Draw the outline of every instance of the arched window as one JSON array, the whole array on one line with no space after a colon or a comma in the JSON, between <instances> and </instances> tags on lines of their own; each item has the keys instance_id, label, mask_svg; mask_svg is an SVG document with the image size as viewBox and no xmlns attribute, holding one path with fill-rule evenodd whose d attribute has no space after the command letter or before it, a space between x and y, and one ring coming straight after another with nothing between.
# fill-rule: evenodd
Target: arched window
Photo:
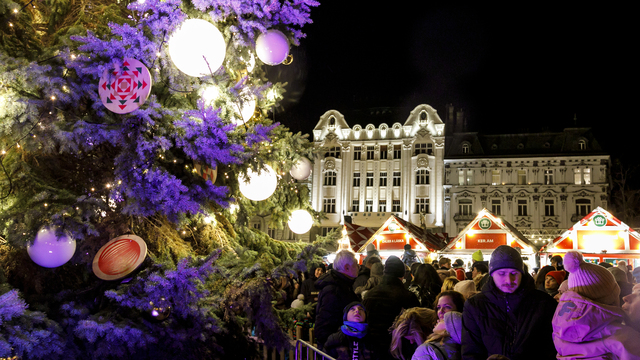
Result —
<instances>
[{"instance_id":1,"label":"arched window","mask_svg":"<svg viewBox=\"0 0 640 360\"><path fill-rule=\"evenodd\" d=\"M463 143L462 146L462 154L469 154L470 152L470 145L467 143Z\"/></svg>"}]
</instances>

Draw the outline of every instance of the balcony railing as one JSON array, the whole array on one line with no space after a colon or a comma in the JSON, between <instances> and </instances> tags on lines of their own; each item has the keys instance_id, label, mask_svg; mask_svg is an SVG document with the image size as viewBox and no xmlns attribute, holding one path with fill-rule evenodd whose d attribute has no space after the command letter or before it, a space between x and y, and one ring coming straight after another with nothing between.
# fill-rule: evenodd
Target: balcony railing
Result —
<instances>
[{"instance_id":1,"label":"balcony railing","mask_svg":"<svg viewBox=\"0 0 640 360\"><path fill-rule=\"evenodd\" d=\"M462 214L456 213L453 218L454 218L454 221L471 221L475 219L476 215L474 214Z\"/></svg>"}]
</instances>

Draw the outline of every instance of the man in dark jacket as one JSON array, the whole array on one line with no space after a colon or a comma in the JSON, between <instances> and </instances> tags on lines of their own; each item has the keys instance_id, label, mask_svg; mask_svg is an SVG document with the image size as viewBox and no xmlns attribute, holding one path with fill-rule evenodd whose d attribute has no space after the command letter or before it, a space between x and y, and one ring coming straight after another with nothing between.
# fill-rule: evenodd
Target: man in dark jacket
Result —
<instances>
[{"instance_id":1,"label":"man in dark jacket","mask_svg":"<svg viewBox=\"0 0 640 360\"><path fill-rule=\"evenodd\" d=\"M378 347L377 351L381 356L382 359L387 358L392 358L389 352L389 348L391 341L391 335L388 330L392 325L395 319L400 313L402 309L407 309L420 306L419 302L414 293L406 289L402 283L402 279L405 273L405 265L397 256L390 256L386 261L381 283L368 291L363 303L368 313L369 333Z\"/></svg>"},{"instance_id":2,"label":"man in dark jacket","mask_svg":"<svg viewBox=\"0 0 640 360\"><path fill-rule=\"evenodd\" d=\"M511 360L528 359L554 359L557 353L552 338L552 321L557 303L553 298L535 288L533 278L523 270L523 261L518 252L509 246L501 245L492 253L489 271L490 277L480 293L468 299L463 310L462 359L486 359L490 356L496 354L505 356Z\"/></svg>"},{"instance_id":3,"label":"man in dark jacket","mask_svg":"<svg viewBox=\"0 0 640 360\"><path fill-rule=\"evenodd\" d=\"M358 264L353 253L349 251L344 250L337 253L333 265L333 269L326 273L317 280L315 285L319 292L316 308L315 337L318 346L321 350L328 337L337 331L343 323L343 309L351 302L359 300L352 288L353 282L358 273Z\"/></svg>"},{"instance_id":4,"label":"man in dark jacket","mask_svg":"<svg viewBox=\"0 0 640 360\"><path fill-rule=\"evenodd\" d=\"M367 282L370 277L371 271L371 267L376 263L380 263L381 259L376 256L372 256L367 258L366 262L361 266L357 277L356 278L352 287L354 291L357 287L366 285Z\"/></svg>"}]
</instances>

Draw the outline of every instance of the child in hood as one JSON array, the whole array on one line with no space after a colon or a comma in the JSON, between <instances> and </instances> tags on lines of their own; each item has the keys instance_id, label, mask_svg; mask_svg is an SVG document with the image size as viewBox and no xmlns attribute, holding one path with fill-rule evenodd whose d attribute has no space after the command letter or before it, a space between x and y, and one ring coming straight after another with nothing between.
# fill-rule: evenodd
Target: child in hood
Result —
<instances>
[{"instance_id":1,"label":"child in hood","mask_svg":"<svg viewBox=\"0 0 640 360\"><path fill-rule=\"evenodd\" d=\"M640 359L640 334L630 327L623 324L624 314L620 307L619 295L620 289L613 276L607 269L598 265L586 263L580 253L575 251L570 251L564 257L564 267L570 274L568 281L568 291L562 294L552 322L553 328L553 341L558 352L557 359L619 359L623 360Z\"/></svg>"},{"instance_id":2,"label":"child in hood","mask_svg":"<svg viewBox=\"0 0 640 360\"><path fill-rule=\"evenodd\" d=\"M444 314L443 320L437 323L432 334L425 343L419 346L413 355L412 360L461 360L461 354L462 320L462 316L461 312L451 311Z\"/></svg>"}]
</instances>

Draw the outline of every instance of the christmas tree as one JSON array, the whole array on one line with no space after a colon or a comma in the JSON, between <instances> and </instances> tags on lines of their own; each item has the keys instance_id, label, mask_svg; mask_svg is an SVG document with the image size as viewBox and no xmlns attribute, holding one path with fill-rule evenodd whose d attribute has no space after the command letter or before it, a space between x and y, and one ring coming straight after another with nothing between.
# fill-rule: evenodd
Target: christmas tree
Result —
<instances>
[{"instance_id":1,"label":"christmas tree","mask_svg":"<svg viewBox=\"0 0 640 360\"><path fill-rule=\"evenodd\" d=\"M25 359L152 359L242 359L256 356L252 331L270 347L282 349L290 345L285 329L307 309L279 311L272 306L278 299L272 279L303 271L323 253L321 244L280 242L247 225L253 215L270 214L270 227L283 228L294 210L303 209L318 217L311 209L308 187L289 175L290 169L312 157L312 147L305 134L292 134L287 128L269 119L269 112L283 98L284 84L270 83L263 68L287 61L288 44L299 45L312 8L319 4L311 0L180 0L0 1L0 338L0 358L16 356ZM266 174L269 166L278 176L273 195L257 202L243 195L241 187L254 173ZM104 245L122 237L135 254L106 252ZM136 265L123 274L104 270L103 264L126 263L135 257ZM192 24L199 24L194 33L186 32Z\"/></svg>"}]
</instances>

